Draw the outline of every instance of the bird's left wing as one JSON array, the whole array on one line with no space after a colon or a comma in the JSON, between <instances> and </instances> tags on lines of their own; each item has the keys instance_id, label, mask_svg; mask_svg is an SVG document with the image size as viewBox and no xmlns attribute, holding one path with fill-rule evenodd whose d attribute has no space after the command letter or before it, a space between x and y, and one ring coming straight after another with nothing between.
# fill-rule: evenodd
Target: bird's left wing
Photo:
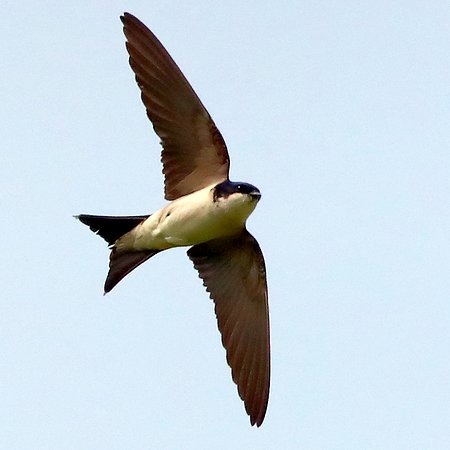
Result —
<instances>
[{"instance_id":1,"label":"bird's left wing","mask_svg":"<svg viewBox=\"0 0 450 450\"><path fill-rule=\"evenodd\" d=\"M188 254L215 303L215 311L227 356L227 360L232 370L233 381L237 384L239 394L244 403L252 425L260 426L264 419L268 402L270 378L270 354L268 301L266 275L264 259L258 243L245 228L237 237L218 239L196 245L189 249Z\"/></svg>"}]
</instances>

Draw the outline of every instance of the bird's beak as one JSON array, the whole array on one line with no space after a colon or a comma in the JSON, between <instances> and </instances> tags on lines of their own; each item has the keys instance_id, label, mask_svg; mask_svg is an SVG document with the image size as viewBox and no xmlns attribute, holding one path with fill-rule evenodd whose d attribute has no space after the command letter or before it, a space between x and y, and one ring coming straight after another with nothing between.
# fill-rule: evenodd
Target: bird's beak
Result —
<instances>
[{"instance_id":1,"label":"bird's beak","mask_svg":"<svg viewBox=\"0 0 450 450\"><path fill-rule=\"evenodd\" d=\"M259 190L255 190L253 191L249 194L253 200L258 201L260 200L261 196L261 194Z\"/></svg>"}]
</instances>

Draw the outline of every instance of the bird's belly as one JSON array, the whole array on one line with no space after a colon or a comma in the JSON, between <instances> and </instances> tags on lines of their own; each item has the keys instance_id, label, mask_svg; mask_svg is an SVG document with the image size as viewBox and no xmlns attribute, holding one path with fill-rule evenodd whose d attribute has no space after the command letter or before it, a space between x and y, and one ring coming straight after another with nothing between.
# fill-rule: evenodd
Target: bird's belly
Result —
<instances>
[{"instance_id":1,"label":"bird's belly","mask_svg":"<svg viewBox=\"0 0 450 450\"><path fill-rule=\"evenodd\" d=\"M134 236L132 247L137 250L148 249L165 249L177 246L189 246L237 233L243 228L245 221L251 211L241 208L228 208L223 204L215 203L207 196L202 196L198 192L174 201L152 215L132 232Z\"/></svg>"},{"instance_id":2,"label":"bird's belly","mask_svg":"<svg viewBox=\"0 0 450 450\"><path fill-rule=\"evenodd\" d=\"M213 196L213 186L209 186L186 196L176 199L150 216L142 223L119 239L115 245L118 250L162 250L178 246L189 246L205 242L217 238L229 236L239 233L245 226L246 220L256 206L256 202L250 201L247 196L239 195L231 195L227 198L215 200Z\"/></svg>"},{"instance_id":3,"label":"bird's belly","mask_svg":"<svg viewBox=\"0 0 450 450\"><path fill-rule=\"evenodd\" d=\"M161 239L170 246L186 246L193 245L235 233L242 227L242 223L235 223L232 217L223 210L212 205L198 208L174 208L169 214L164 216L153 231L154 238Z\"/></svg>"}]
</instances>

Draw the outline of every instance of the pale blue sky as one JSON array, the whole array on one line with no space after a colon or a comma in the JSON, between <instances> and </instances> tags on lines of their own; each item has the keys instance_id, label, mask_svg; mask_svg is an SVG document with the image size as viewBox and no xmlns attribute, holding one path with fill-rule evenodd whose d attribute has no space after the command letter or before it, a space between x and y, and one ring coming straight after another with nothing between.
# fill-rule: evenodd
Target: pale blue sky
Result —
<instances>
[{"instance_id":1,"label":"pale blue sky","mask_svg":"<svg viewBox=\"0 0 450 450\"><path fill-rule=\"evenodd\" d=\"M450 4L446 1L249 1L209 2L151 1L6 1L2 3L0 123L1 274L0 327L0 449L238 449L449 449L450 443ZM232 158L231 177L257 185L264 195L247 226L258 239L266 257L270 295L273 370L270 403L263 427L251 428L225 362L211 302L182 248L158 255L127 277L109 296L101 296L108 260L107 244L71 217L75 213L146 214L164 205L159 143L147 120L127 59L119 16L124 10L135 14L154 31L183 70L224 136Z\"/></svg>"}]
</instances>

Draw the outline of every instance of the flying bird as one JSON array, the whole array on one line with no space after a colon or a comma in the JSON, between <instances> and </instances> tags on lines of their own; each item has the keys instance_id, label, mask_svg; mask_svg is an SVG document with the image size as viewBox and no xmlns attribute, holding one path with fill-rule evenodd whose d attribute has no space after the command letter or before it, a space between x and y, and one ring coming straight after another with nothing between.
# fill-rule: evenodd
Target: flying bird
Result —
<instances>
[{"instance_id":1,"label":"flying bird","mask_svg":"<svg viewBox=\"0 0 450 450\"><path fill-rule=\"evenodd\" d=\"M269 395L270 373L270 351L268 298L265 263L259 244L246 228L246 220L253 211L261 197L260 191L250 183L229 181L230 159L224 139L206 109L177 65L154 34L132 14L125 13L121 17L131 69L134 73L147 114L162 145L161 159L163 166L165 199L170 202L151 215L133 216L103 216L82 214L75 217L107 241L111 249L108 274L104 286L105 294L112 290L124 277L141 264L161 251L180 246L189 246L187 253L215 304L215 313L232 376L252 425L260 426L265 418Z\"/></svg>"}]
</instances>

